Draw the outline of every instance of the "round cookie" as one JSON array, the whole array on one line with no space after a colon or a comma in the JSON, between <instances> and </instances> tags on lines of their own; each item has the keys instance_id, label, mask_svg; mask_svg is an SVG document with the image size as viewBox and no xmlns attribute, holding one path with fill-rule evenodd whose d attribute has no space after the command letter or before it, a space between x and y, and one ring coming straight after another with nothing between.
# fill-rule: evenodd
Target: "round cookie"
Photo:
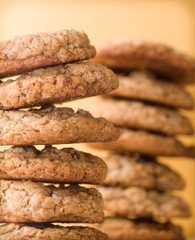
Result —
<instances>
[{"instance_id":1,"label":"round cookie","mask_svg":"<svg viewBox=\"0 0 195 240\"><path fill-rule=\"evenodd\" d=\"M108 186L119 186L124 188L129 186L142 187L146 189L152 189L162 191L167 191L176 189L180 190L184 189L185 185L184 181L179 174L174 171L166 165L160 163L151 157L141 156L139 154L121 153L114 152L103 159L106 160L105 161L108 166L108 174L106 178L103 183L103 185Z\"/></svg>"},{"instance_id":2,"label":"round cookie","mask_svg":"<svg viewBox=\"0 0 195 240\"><path fill-rule=\"evenodd\" d=\"M72 148L64 148L60 150L54 147L46 146L41 152L32 146L27 146L25 147L13 147L0 153L0 179L15 179L19 180L28 179L36 181L46 182L81 183L85 183L98 184L102 182L105 178L107 174L107 166L102 159L96 156L84 152L78 151Z\"/></svg>"},{"instance_id":3,"label":"round cookie","mask_svg":"<svg viewBox=\"0 0 195 240\"><path fill-rule=\"evenodd\" d=\"M117 140L119 136L119 130L113 126L113 124L102 118L94 118L90 113L83 110L79 110L75 113L71 108L56 108L53 106L49 106L38 110L34 109L29 111L16 110L12 110L8 111L0 110L0 130L1 134L0 139L0 145L26 145L59 144L78 143L82 142L111 141Z\"/></svg>"},{"instance_id":4,"label":"round cookie","mask_svg":"<svg viewBox=\"0 0 195 240\"><path fill-rule=\"evenodd\" d=\"M67 187L61 185L58 187L52 185L48 186L38 182L24 181L16 181L0 180L0 197L1 201L0 210L0 222L79 222L90 222L88 223L101 222L103 219L103 201L100 193L95 188L86 188L75 185L71 185Z\"/></svg>"},{"instance_id":5,"label":"round cookie","mask_svg":"<svg viewBox=\"0 0 195 240\"><path fill-rule=\"evenodd\" d=\"M163 44L155 43L151 42L137 41L122 41L114 41L103 45L98 48L97 55L93 61L109 67L109 68L128 72L135 69L145 69L150 70L165 78L172 80L178 83L187 84L191 84L195 82L195 60L189 56L179 52L172 48Z\"/></svg>"},{"instance_id":6,"label":"round cookie","mask_svg":"<svg viewBox=\"0 0 195 240\"><path fill-rule=\"evenodd\" d=\"M110 240L130 240L128 239L137 240L149 240L153 239L158 240L184 240L184 239L181 227L180 227L168 222L166 223L159 223L149 220L132 220L125 218L114 217L110 218L105 218L104 223L100 224L95 224L94 227L108 234Z\"/></svg>"},{"instance_id":7,"label":"round cookie","mask_svg":"<svg viewBox=\"0 0 195 240\"><path fill-rule=\"evenodd\" d=\"M141 100L160 104L176 108L180 108L193 109L193 100L191 95L181 87L177 85L162 79L159 79L150 72L144 71L133 71L127 76L121 74L117 75L120 81L119 88L114 91L110 94L117 97L123 97L129 99Z\"/></svg>"},{"instance_id":8,"label":"round cookie","mask_svg":"<svg viewBox=\"0 0 195 240\"><path fill-rule=\"evenodd\" d=\"M17 224L11 223L9 224L5 224L0 226L0 240L28 240L32 239L41 240L45 239L50 240L108 240L108 239L107 235L93 228L85 227L62 227L55 225L43 223L44 224Z\"/></svg>"},{"instance_id":9,"label":"round cookie","mask_svg":"<svg viewBox=\"0 0 195 240\"><path fill-rule=\"evenodd\" d=\"M78 62L80 63L75 63L55 66L55 67L37 69L30 73L24 74L19 77L15 80L9 80L5 82L0 84L0 109L8 109L26 107L37 105L41 105L53 103L58 103L72 100L80 98L103 94L115 90L118 86L118 80L116 76L112 71L105 67L100 65L89 62Z\"/></svg>"},{"instance_id":10,"label":"round cookie","mask_svg":"<svg viewBox=\"0 0 195 240\"><path fill-rule=\"evenodd\" d=\"M193 134L193 129L189 119L180 114L176 111L171 109L158 106L155 106L141 102L137 101L130 101L118 99L108 98L99 98L94 107L91 108L91 113L96 117L103 117L112 122L118 126L136 129L140 129L151 130L149 131L164 133L169 135L180 134Z\"/></svg>"},{"instance_id":11,"label":"round cookie","mask_svg":"<svg viewBox=\"0 0 195 240\"><path fill-rule=\"evenodd\" d=\"M60 64L61 63L67 63L80 60L89 59L95 56L96 52L95 48L91 45L87 35L83 31L71 30L63 30L54 32L33 34L24 36L18 36L14 37L9 40L5 40L0 42L0 77L4 77L17 74L35 69L40 67Z\"/></svg>"},{"instance_id":12,"label":"round cookie","mask_svg":"<svg viewBox=\"0 0 195 240\"><path fill-rule=\"evenodd\" d=\"M122 151L136 152L147 155L152 155L171 156L184 157L195 158L195 148L193 147L189 147L185 146L179 141L176 138L158 134L156 134L144 131L138 130L133 130L124 128L120 128L121 132L119 139L115 142L105 143L91 143L88 145L94 148L110 150L119 151L124 152Z\"/></svg>"},{"instance_id":13,"label":"round cookie","mask_svg":"<svg viewBox=\"0 0 195 240\"><path fill-rule=\"evenodd\" d=\"M183 218L190 217L190 209L184 200L179 197L155 191L148 191L144 189L140 188L131 188L131 187L124 189L119 188L115 187L101 187L103 186L97 188L101 193L103 197L104 201L104 209L108 214L124 216L128 216L138 218L163 218L167 219L176 218Z\"/></svg>"}]
</instances>

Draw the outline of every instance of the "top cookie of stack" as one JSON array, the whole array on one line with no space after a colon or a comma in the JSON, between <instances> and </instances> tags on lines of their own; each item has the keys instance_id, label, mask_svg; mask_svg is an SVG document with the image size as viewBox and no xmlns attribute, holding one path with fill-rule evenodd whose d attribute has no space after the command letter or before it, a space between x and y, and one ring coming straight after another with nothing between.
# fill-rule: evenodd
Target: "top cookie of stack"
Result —
<instances>
[{"instance_id":1,"label":"top cookie of stack","mask_svg":"<svg viewBox=\"0 0 195 240\"><path fill-rule=\"evenodd\" d=\"M125 40L121 41L114 41L103 45L98 48L98 53L94 61L94 62L102 64L112 69L129 72L129 70L138 69L145 69L149 70L166 79L182 85L191 84L195 83L195 61L191 57L176 50L164 44L144 41L134 41Z\"/></svg>"},{"instance_id":2,"label":"top cookie of stack","mask_svg":"<svg viewBox=\"0 0 195 240\"><path fill-rule=\"evenodd\" d=\"M118 87L118 79L112 71L103 66L83 60L89 59L95 56L95 48L91 46L87 35L81 31L67 30L51 33L43 33L20 37L16 37L10 40L0 42L0 78L20 74L16 79L2 79L0 86L0 145L11 145L18 146L0 153L0 163L1 167L0 176L0 196L2 204L0 204L0 222L27 222L31 224L5 224L0 227L0 239L29 239L33 235L40 239L46 238L59 239L94 239L108 240L106 235L94 229L77 227L68 227L64 228L48 224L48 222L101 222L103 218L103 201L100 193L95 188L86 188L71 184L85 183L98 184L106 178L107 167L103 160L90 154L71 149L63 149L59 150L51 146L46 146L44 150L38 151L35 147L26 145L44 145L105 141L115 141L119 136L119 131L114 125L103 118L94 118L90 113L83 110L74 111L69 108L58 108L50 104L59 103L71 100L110 92ZM29 110L20 110L19 108L33 107L40 106ZM53 185L61 182L60 186ZM49 186L42 182L49 182ZM61 184L70 184L70 186L65 186Z\"/></svg>"}]
</instances>

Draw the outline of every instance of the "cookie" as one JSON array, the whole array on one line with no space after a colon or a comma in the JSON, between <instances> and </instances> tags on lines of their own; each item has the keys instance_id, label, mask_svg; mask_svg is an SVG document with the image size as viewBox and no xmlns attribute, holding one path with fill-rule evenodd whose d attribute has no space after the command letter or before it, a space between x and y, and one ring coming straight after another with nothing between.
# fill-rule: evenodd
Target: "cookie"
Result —
<instances>
[{"instance_id":1,"label":"cookie","mask_svg":"<svg viewBox=\"0 0 195 240\"><path fill-rule=\"evenodd\" d=\"M5 40L0 42L0 77L4 77L17 74L35 69L40 67L54 65L62 63L67 63L80 60L89 59L95 56L96 52L95 48L91 45L87 35L83 31L71 30L63 30L54 32L33 34L24 36L18 36L14 37L9 40Z\"/></svg>"},{"instance_id":2,"label":"cookie","mask_svg":"<svg viewBox=\"0 0 195 240\"><path fill-rule=\"evenodd\" d=\"M95 224L94 227L108 234L110 240L130 240L128 239L137 240L149 240L153 239L158 240L184 240L184 238L181 227L175 225L169 222L163 223L159 223L149 220L131 220L127 218L113 217L111 218L105 218L104 223L102 224Z\"/></svg>"},{"instance_id":3,"label":"cookie","mask_svg":"<svg viewBox=\"0 0 195 240\"><path fill-rule=\"evenodd\" d=\"M133 130L124 128L120 128L121 132L120 137L117 142L103 143L92 143L88 145L94 148L110 150L119 151L124 152L122 151L136 152L147 155L152 155L171 156L184 157L195 158L195 148L193 147L188 147L184 145L178 140L176 138L167 136L139 130Z\"/></svg>"},{"instance_id":4,"label":"cookie","mask_svg":"<svg viewBox=\"0 0 195 240\"><path fill-rule=\"evenodd\" d=\"M193 129L189 119L180 114L176 111L171 109L158 106L155 106L141 102L137 101L130 101L118 99L108 98L100 98L91 109L91 113L96 117L103 117L114 123L114 124L118 126L136 129L142 129L149 130L155 132L164 133L169 135L180 134L193 134Z\"/></svg>"},{"instance_id":5,"label":"cookie","mask_svg":"<svg viewBox=\"0 0 195 240\"><path fill-rule=\"evenodd\" d=\"M12 181L0 180L0 197L1 201L0 208L0 222L79 222L91 222L89 223L100 222L103 220L103 201L100 193L95 188L86 188L75 185L71 185L67 187L61 185L58 187L52 185L48 186L38 182L24 181Z\"/></svg>"},{"instance_id":6,"label":"cookie","mask_svg":"<svg viewBox=\"0 0 195 240\"><path fill-rule=\"evenodd\" d=\"M119 186L125 188L131 186L142 187L146 189L155 189L160 191L164 191L175 190L175 189L180 190L184 189L185 185L184 181L180 175L167 166L160 163L151 157L141 156L138 154L124 153L120 153L114 152L103 159L106 160L105 161L108 166L108 174L106 178L103 183L103 185L108 186Z\"/></svg>"},{"instance_id":7,"label":"cookie","mask_svg":"<svg viewBox=\"0 0 195 240\"><path fill-rule=\"evenodd\" d=\"M26 180L30 179L36 181L46 182L77 183L85 183L98 184L102 182L105 178L107 174L107 166L102 159L96 156L84 152L78 151L72 148L64 148L60 150L54 147L46 146L41 152L32 146L27 146L25 147L13 147L0 153L0 179L15 179L19 180L26 179Z\"/></svg>"},{"instance_id":8,"label":"cookie","mask_svg":"<svg viewBox=\"0 0 195 240\"><path fill-rule=\"evenodd\" d=\"M97 51L97 56L93 61L109 67L109 68L128 72L135 69L143 69L150 70L167 79L167 81L171 80L183 84L191 84L195 82L195 60L189 56L179 52L172 48L163 44L155 43L151 42L137 41L128 41L116 41L110 42L99 47Z\"/></svg>"},{"instance_id":9,"label":"cookie","mask_svg":"<svg viewBox=\"0 0 195 240\"><path fill-rule=\"evenodd\" d=\"M144 189L138 188L130 188L122 189L118 187L98 187L98 189L101 193L103 197L104 201L104 210L109 214L113 214L123 216L127 216L139 218L161 218L170 219L175 217L179 218L183 218L190 217L190 211L189 207L184 200L179 197L155 191L148 191Z\"/></svg>"},{"instance_id":10,"label":"cookie","mask_svg":"<svg viewBox=\"0 0 195 240\"><path fill-rule=\"evenodd\" d=\"M163 79L160 79L154 76L151 72L143 71L134 71L126 76L121 74L117 75L119 79L120 83L119 88L109 94L113 95L111 96L121 97L129 99L141 100L150 102L157 103L167 106L178 108L193 109L193 101L192 97L189 93L179 86Z\"/></svg>"},{"instance_id":11,"label":"cookie","mask_svg":"<svg viewBox=\"0 0 195 240\"><path fill-rule=\"evenodd\" d=\"M0 240L28 240L32 239L41 240L45 239L50 240L108 240L108 239L107 235L93 228L85 227L61 227L57 225L48 224L44 223L40 224L17 224L12 223L8 224L5 224L0 226Z\"/></svg>"},{"instance_id":12,"label":"cookie","mask_svg":"<svg viewBox=\"0 0 195 240\"><path fill-rule=\"evenodd\" d=\"M59 103L76 99L81 98L107 93L114 90L118 87L118 80L115 74L110 70L103 66L89 62L79 62L70 64L60 65L53 67L43 69L43 68L35 70L33 72L22 75L15 80L9 80L5 82L0 84L0 109L8 109L26 107L37 105L41 105L53 103Z\"/></svg>"},{"instance_id":13,"label":"cookie","mask_svg":"<svg viewBox=\"0 0 195 240\"><path fill-rule=\"evenodd\" d=\"M29 111L16 110L12 110L8 111L0 110L0 130L1 134L0 139L0 145L31 145L54 144L77 143L81 142L112 141L116 140L119 136L119 131L111 123L106 120L102 118L94 118L90 113L83 110L79 110L75 112L70 108L56 108L53 106L49 106L38 110L34 109Z\"/></svg>"}]
</instances>

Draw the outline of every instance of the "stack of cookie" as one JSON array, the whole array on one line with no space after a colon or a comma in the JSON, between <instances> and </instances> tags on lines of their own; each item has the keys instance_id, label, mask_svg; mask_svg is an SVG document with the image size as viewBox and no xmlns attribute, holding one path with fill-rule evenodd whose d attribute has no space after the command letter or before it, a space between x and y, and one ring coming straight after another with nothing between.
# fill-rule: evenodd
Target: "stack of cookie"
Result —
<instances>
[{"instance_id":1,"label":"stack of cookie","mask_svg":"<svg viewBox=\"0 0 195 240\"><path fill-rule=\"evenodd\" d=\"M0 225L0 239L5 240L29 239L82 240L108 239L106 235L92 228L78 227L62 227L50 224L52 222L75 222L81 223L85 222L92 223L103 222L103 201L100 193L95 188L85 188L78 185L80 183L100 184L105 178L107 173L107 166L100 158L71 148L57 149L51 144L60 144L117 140L120 131L104 118L95 118L89 113L83 110L74 111L69 108L59 108L47 104L59 103L70 100L109 92L117 88L118 84L117 78L113 72L105 67L85 61L77 61L91 58L95 56L95 48L91 46L88 37L81 31L65 30L59 32L38 34L21 37L16 37L10 40L0 42L0 76L2 80L0 87L0 145L15 145L0 154L0 221L7 224ZM7 80L3 77L10 76L20 74L17 78ZM43 150L38 150L33 145L46 145ZM19 108L26 108L35 107L30 109L17 110Z\"/></svg>"},{"instance_id":2,"label":"stack of cookie","mask_svg":"<svg viewBox=\"0 0 195 240\"><path fill-rule=\"evenodd\" d=\"M133 42L125 41L123 42L113 42L100 47L94 62L103 64L112 69L117 73L120 80L120 85L118 89L111 94L99 99L93 107L92 112L96 117L102 116L113 122L121 130L121 136L117 142L109 143L100 143L90 144L95 148L111 150L113 151L106 161L109 167L109 171L108 176L102 187L98 188L103 195L105 203L105 210L108 214L116 217L108 218L102 226L96 226L109 234L110 238L115 240L120 239L159 239L176 240L183 239L181 229L169 222L171 218L180 217L190 217L190 211L189 206L180 198L165 192L172 190L182 190L185 184L180 176L166 165L161 164L157 161L156 156L181 156L195 158L195 148L183 145L175 136L179 134L193 134L192 126L189 120L178 112L178 108L193 109L193 103L191 95L184 90L184 85L195 82L195 61L189 57L176 51L169 47L159 44L143 42Z\"/></svg>"}]
</instances>

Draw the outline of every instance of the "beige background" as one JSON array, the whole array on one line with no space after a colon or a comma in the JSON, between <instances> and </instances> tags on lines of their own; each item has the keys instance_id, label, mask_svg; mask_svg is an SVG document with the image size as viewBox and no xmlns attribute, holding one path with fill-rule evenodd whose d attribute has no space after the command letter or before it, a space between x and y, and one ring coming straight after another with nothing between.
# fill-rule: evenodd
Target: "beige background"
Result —
<instances>
[{"instance_id":1,"label":"beige background","mask_svg":"<svg viewBox=\"0 0 195 240\"><path fill-rule=\"evenodd\" d=\"M195 56L195 0L175 0L170 1L166 0L90 0L20 0L0 0L0 40L9 38L15 35L19 35L43 31L50 31L67 28L72 28L85 30L88 34L93 44L98 44L107 40L125 38L138 38L157 41L166 43L176 47L183 51ZM174 159L164 160L171 165L182 174L188 184L186 189L180 194L191 204L194 215L191 219L175 221L185 226L185 231L188 236L195 236L195 193L194 189L195 177L195 161L186 159ZM87 109L89 105L93 102L92 98L71 103L74 108L81 107ZM195 144L194 138L184 139L189 144ZM194 113L189 113L195 126ZM190 90L193 94L195 88L191 87Z\"/></svg>"}]
</instances>

